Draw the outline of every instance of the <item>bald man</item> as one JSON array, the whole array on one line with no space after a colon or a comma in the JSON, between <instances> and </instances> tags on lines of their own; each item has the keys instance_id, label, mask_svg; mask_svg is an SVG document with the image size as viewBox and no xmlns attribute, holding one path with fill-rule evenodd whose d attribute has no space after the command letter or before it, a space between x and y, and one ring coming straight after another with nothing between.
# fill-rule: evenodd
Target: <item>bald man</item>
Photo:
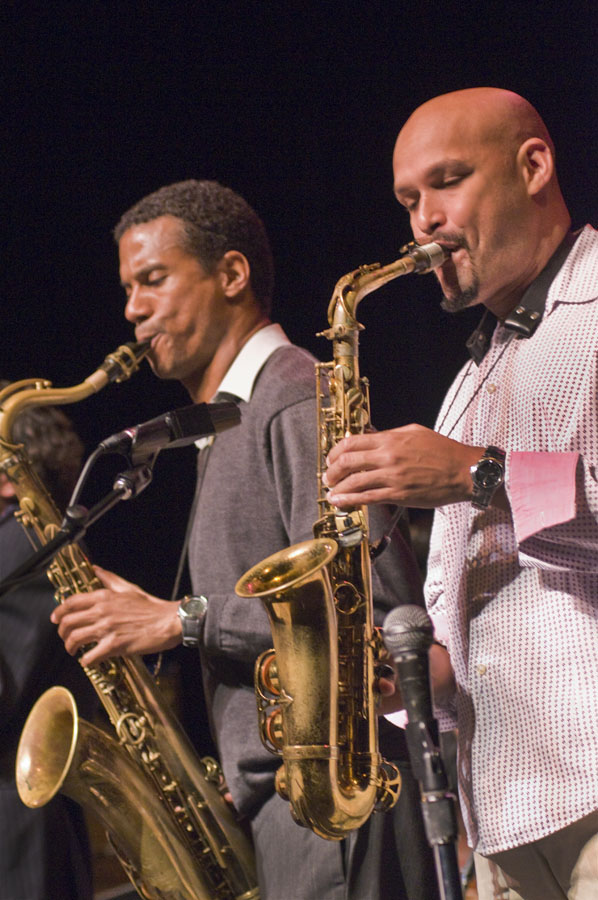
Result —
<instances>
[{"instance_id":1,"label":"bald man","mask_svg":"<svg viewBox=\"0 0 598 900\"><path fill-rule=\"evenodd\" d=\"M457 684L449 724L458 725L460 795L470 843L477 852L479 898L523 898L527 900L587 900L598 895L598 234L589 226L575 233L557 181L553 146L544 123L528 101L508 91L480 87L432 98L412 114L398 136L393 159L395 196L406 209L417 242L438 241L448 258L436 272L446 310L453 312L475 305L485 306L482 321L468 342L471 356L447 394L434 431L416 425L344 439L330 454L327 478L332 502L340 506L388 501L414 507L436 508L426 587L427 605L440 634L446 634Z\"/></svg>"}]
</instances>

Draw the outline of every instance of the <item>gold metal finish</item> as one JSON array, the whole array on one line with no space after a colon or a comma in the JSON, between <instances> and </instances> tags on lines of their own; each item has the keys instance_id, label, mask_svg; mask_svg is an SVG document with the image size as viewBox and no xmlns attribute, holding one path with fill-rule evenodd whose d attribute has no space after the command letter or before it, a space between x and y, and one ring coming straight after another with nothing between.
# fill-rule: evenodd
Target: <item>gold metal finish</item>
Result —
<instances>
[{"instance_id":1,"label":"gold metal finish","mask_svg":"<svg viewBox=\"0 0 598 900\"><path fill-rule=\"evenodd\" d=\"M140 896L148 900L258 900L252 847L221 794L222 779L219 767L210 759L200 760L163 698L141 659L134 657L111 659L85 669L115 729L117 740L78 718L74 698L63 688L51 688L34 704L23 730L17 752L16 775L20 797L27 806L41 806L60 790L94 810L104 824L124 869ZM150 348L147 343L122 346L81 384L69 389L54 389L50 382L33 379L12 384L0 392L0 467L13 483L21 507L17 515L36 548L48 542L60 527L60 515L47 491L32 468L23 446L12 444L12 424L26 407L78 402L112 381L123 381L133 373ZM79 545L74 543L56 555L48 570L58 603L73 593L93 591L102 585Z\"/></svg>"},{"instance_id":2,"label":"gold metal finish","mask_svg":"<svg viewBox=\"0 0 598 900\"><path fill-rule=\"evenodd\" d=\"M364 433L370 421L368 381L358 374L358 333L363 327L354 316L360 299L389 281L406 273L430 271L446 259L445 251L437 244L413 246L404 257L387 266L364 266L344 276L337 282L328 311L329 328L323 333L333 344L333 361L316 366L318 401L317 431L319 448L317 473L319 518L314 525L314 539L282 550L253 567L237 582L236 591L242 597L261 597L268 613L275 648L262 654L256 664L255 683L261 739L267 748L284 760L276 779L277 792L290 801L292 815L323 838L338 840L364 823L375 808L388 808L396 802L400 788L400 773L382 759L379 753L374 669L383 648L374 625L367 507L343 511L330 505L322 479L329 451L345 436Z\"/></svg>"}]
</instances>

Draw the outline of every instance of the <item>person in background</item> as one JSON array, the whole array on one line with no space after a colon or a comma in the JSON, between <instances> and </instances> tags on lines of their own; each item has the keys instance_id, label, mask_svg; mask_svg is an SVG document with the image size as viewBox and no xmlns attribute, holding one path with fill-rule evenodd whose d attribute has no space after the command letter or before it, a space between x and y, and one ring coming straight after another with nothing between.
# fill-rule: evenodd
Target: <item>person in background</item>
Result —
<instances>
[{"instance_id":1,"label":"person in background","mask_svg":"<svg viewBox=\"0 0 598 900\"><path fill-rule=\"evenodd\" d=\"M483 319L468 344L472 356L449 389L434 431L415 425L341 441L329 455L327 477L331 502L341 505L390 502L435 510L425 596L439 635L445 635L457 684L447 724L458 725L460 795L470 843L476 851L477 886L480 899L519 898L526 900L589 900L598 896L598 635L598 234L590 225L575 232L556 176L554 146L543 120L524 98L503 89L475 88L436 97L415 110L399 133L394 150L394 186L418 243L436 242L446 250L446 261L435 271L443 293L443 307L451 313L477 304L485 307Z\"/></svg>"},{"instance_id":2,"label":"person in background","mask_svg":"<svg viewBox=\"0 0 598 900\"><path fill-rule=\"evenodd\" d=\"M21 731L31 707L45 690L57 684L67 687L76 697L82 716L92 713L94 692L79 664L67 654L49 619L55 603L51 584L44 573L29 580L0 597L0 900L93 900L91 859L86 825L82 810L66 796L58 795L44 807L29 810L20 800L15 783L15 755ZM61 509L66 507L80 470L83 447L70 421L60 409L47 407L25 409L16 420L13 429L14 442L24 444L34 469ZM23 528L13 515L18 507L13 485L4 473L0 473L0 580L4 579L34 552ZM8 383L0 382L0 389Z\"/></svg>"}]
</instances>

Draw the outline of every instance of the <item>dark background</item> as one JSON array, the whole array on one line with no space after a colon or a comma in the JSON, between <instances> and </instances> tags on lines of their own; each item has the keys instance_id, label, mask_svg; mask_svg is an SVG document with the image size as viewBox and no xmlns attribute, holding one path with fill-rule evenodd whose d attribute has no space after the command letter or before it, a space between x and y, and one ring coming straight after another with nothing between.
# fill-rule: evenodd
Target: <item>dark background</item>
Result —
<instances>
[{"instance_id":1,"label":"dark background","mask_svg":"<svg viewBox=\"0 0 598 900\"><path fill-rule=\"evenodd\" d=\"M538 107L555 139L561 179L576 225L598 221L595 162L598 129L597 2L558 6L547 3L368 2L358 3L190 2L184 3L82 2L2 3L2 222L4 251L0 279L2 355L0 378L40 376L62 387L78 383L93 371L109 351L132 337L125 319L111 230L121 213L142 196L164 184L190 177L215 178L241 192L262 216L271 236L277 263L276 313L291 338L327 360L330 346L314 334L325 326L327 302L339 276L363 263L392 261L409 235L406 218L391 194L391 152L399 128L412 109L433 95L468 86L494 85L519 91ZM395 280L360 305L360 320L367 326L361 341L361 368L371 379L374 420L379 428L417 421L430 426L445 389L464 358L463 340L480 316L476 310L454 319L439 311L439 293L431 277ZM139 499L120 505L89 533L92 558L163 596L169 593L190 498L193 452L172 450L159 457L153 483ZM189 400L178 385L158 382L144 363L142 374L68 409L90 452L103 437ZM116 461L100 465L90 485L89 503L111 487Z\"/></svg>"}]
</instances>

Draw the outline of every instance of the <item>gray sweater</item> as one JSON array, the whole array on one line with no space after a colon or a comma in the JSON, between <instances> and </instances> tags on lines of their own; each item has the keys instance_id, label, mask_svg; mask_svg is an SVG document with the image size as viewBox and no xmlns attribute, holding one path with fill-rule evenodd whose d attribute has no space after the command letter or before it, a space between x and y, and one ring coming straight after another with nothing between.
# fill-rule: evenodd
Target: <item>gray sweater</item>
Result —
<instances>
[{"instance_id":1,"label":"gray sweater","mask_svg":"<svg viewBox=\"0 0 598 900\"><path fill-rule=\"evenodd\" d=\"M202 654L208 709L225 776L238 812L251 814L274 791L274 775L280 761L264 749L259 738L252 671L258 654L273 644L267 614L260 600L240 599L234 592L235 583L251 566L280 549L313 536L312 527L318 515L316 475L316 415L314 358L301 348L291 345L279 348L269 357L258 375L250 402L240 402L241 425L220 434L210 449L203 476L189 548L193 592L205 594L209 600ZM395 530L393 541L377 561L372 574L378 622L389 608L401 602L421 602L419 579L414 560L402 536ZM373 540L382 535L389 511L380 507L371 509L371 528Z\"/></svg>"}]
</instances>

